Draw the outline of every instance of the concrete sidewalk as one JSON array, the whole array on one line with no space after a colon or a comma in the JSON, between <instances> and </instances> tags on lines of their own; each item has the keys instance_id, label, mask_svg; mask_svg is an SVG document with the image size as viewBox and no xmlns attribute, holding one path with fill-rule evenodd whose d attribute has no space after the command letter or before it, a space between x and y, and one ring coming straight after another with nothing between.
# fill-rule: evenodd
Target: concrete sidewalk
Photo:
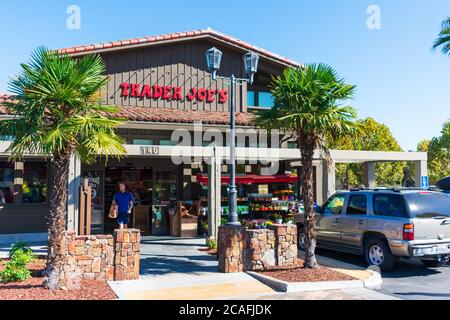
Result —
<instances>
[{"instance_id":1,"label":"concrete sidewalk","mask_svg":"<svg viewBox=\"0 0 450 320\"><path fill-rule=\"evenodd\" d=\"M296 293L280 293L267 286L246 273L223 274L219 272L217 258L198 250L205 247L205 239L185 239L165 237L143 237L141 247L141 271L142 279L134 281L108 282L119 299L130 300L257 300L347 300L381 300L391 299L392 297L367 289L351 289ZM321 264L351 275L356 278L363 280L372 275L363 268L356 268L352 265L318 257Z\"/></svg>"}]
</instances>

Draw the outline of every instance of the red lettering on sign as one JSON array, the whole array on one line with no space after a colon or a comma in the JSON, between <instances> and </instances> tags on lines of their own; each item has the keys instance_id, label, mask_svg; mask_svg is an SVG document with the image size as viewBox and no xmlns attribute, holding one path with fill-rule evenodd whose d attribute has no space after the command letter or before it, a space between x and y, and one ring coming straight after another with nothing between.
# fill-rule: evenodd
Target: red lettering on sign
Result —
<instances>
[{"instance_id":1,"label":"red lettering on sign","mask_svg":"<svg viewBox=\"0 0 450 320\"><path fill-rule=\"evenodd\" d=\"M123 97L127 97L129 96L129 92L130 84L128 83L122 83L121 85L122 91L121 96Z\"/></svg>"},{"instance_id":2,"label":"red lettering on sign","mask_svg":"<svg viewBox=\"0 0 450 320\"><path fill-rule=\"evenodd\" d=\"M153 85L153 87L149 85L143 85L141 90L141 85L139 84L121 83L120 88L122 89L121 94L122 97L141 97L157 99L172 100L183 100L183 87L163 86ZM190 102L195 100L200 101L205 101L208 103L212 103L217 100L221 103L226 103L228 100L228 90L215 90L203 88L192 88L186 96L186 100Z\"/></svg>"},{"instance_id":3,"label":"red lettering on sign","mask_svg":"<svg viewBox=\"0 0 450 320\"><path fill-rule=\"evenodd\" d=\"M187 98L189 101L193 101L196 97L197 93L197 90L194 88L192 88L190 92L187 96Z\"/></svg>"},{"instance_id":4,"label":"red lettering on sign","mask_svg":"<svg viewBox=\"0 0 450 320\"><path fill-rule=\"evenodd\" d=\"M156 99L161 98L161 97L163 93L163 88L159 86L155 85L153 87L153 98Z\"/></svg>"},{"instance_id":5,"label":"red lettering on sign","mask_svg":"<svg viewBox=\"0 0 450 320\"><path fill-rule=\"evenodd\" d=\"M172 87L168 86L164 86L163 89L163 96L162 98L166 100L167 100L171 99L171 95L170 94L172 91Z\"/></svg>"},{"instance_id":6,"label":"red lettering on sign","mask_svg":"<svg viewBox=\"0 0 450 320\"><path fill-rule=\"evenodd\" d=\"M210 103L214 102L215 100L215 98L216 90L207 90L207 102Z\"/></svg>"},{"instance_id":7,"label":"red lettering on sign","mask_svg":"<svg viewBox=\"0 0 450 320\"><path fill-rule=\"evenodd\" d=\"M141 93L141 97L145 97L150 98L152 97L152 93L151 88L149 85L144 85L143 89Z\"/></svg>"},{"instance_id":8,"label":"red lettering on sign","mask_svg":"<svg viewBox=\"0 0 450 320\"><path fill-rule=\"evenodd\" d=\"M174 91L172 99L175 100L182 100L182 88L180 87L174 87L173 90Z\"/></svg>"},{"instance_id":9,"label":"red lettering on sign","mask_svg":"<svg viewBox=\"0 0 450 320\"><path fill-rule=\"evenodd\" d=\"M140 85L138 84L132 84L131 96L134 97L140 97Z\"/></svg>"},{"instance_id":10,"label":"red lettering on sign","mask_svg":"<svg viewBox=\"0 0 450 320\"><path fill-rule=\"evenodd\" d=\"M226 90L222 90L220 91L219 92L219 101L220 103L224 103L227 102L228 98L228 91Z\"/></svg>"},{"instance_id":11,"label":"red lettering on sign","mask_svg":"<svg viewBox=\"0 0 450 320\"><path fill-rule=\"evenodd\" d=\"M201 87L198 91L197 96L198 100L203 101L207 98L207 93L206 89L202 88Z\"/></svg>"}]
</instances>

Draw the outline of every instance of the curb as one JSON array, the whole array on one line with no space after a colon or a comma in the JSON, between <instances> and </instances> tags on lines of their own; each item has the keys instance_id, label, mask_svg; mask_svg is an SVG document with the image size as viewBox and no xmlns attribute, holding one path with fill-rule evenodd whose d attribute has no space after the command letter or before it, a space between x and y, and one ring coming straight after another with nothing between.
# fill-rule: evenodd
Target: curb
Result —
<instances>
[{"instance_id":1,"label":"curb","mask_svg":"<svg viewBox=\"0 0 450 320\"><path fill-rule=\"evenodd\" d=\"M379 287L382 283L382 278L380 274L372 270L366 270L372 274L372 276L365 280L330 281L306 282L297 282L293 283L287 282L263 275L257 272L251 271L247 271L246 273L277 291L289 293L292 292L309 292L331 290L351 289L358 288L364 288L373 289Z\"/></svg>"}]
</instances>

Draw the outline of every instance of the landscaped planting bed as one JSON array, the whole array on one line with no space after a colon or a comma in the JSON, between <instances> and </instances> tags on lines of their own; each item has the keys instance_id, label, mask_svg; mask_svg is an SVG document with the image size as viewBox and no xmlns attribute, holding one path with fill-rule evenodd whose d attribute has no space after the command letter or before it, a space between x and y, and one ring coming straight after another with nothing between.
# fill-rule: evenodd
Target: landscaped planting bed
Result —
<instances>
[{"instance_id":1,"label":"landscaped planting bed","mask_svg":"<svg viewBox=\"0 0 450 320\"><path fill-rule=\"evenodd\" d=\"M60 290L56 291L45 290L42 285L44 278L42 275L45 265L45 260L39 259L27 265L33 277L23 282L7 283L0 283L0 300L107 300L116 299L117 297L105 281L91 280L83 280L81 289L64 291ZM0 270L3 270L6 260L0 260Z\"/></svg>"},{"instance_id":2,"label":"landscaped planting bed","mask_svg":"<svg viewBox=\"0 0 450 320\"><path fill-rule=\"evenodd\" d=\"M352 277L330 269L325 267L320 266L316 269L309 269L303 268L304 261L301 259L297 259L297 263L295 267L278 267L275 269L257 272L263 275L287 282L305 282L328 281L336 281L357 280Z\"/></svg>"}]
</instances>

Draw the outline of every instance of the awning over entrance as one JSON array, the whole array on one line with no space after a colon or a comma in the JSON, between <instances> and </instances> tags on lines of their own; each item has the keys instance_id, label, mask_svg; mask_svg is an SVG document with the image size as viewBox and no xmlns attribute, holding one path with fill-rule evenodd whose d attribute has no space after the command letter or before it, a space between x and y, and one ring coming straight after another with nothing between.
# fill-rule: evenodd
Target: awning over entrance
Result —
<instances>
[{"instance_id":1,"label":"awning over entrance","mask_svg":"<svg viewBox=\"0 0 450 320\"><path fill-rule=\"evenodd\" d=\"M297 183L299 180L298 176L292 175L278 175L270 176L248 175L242 176L236 176L236 184L260 184L283 183ZM206 175L198 174L196 178L198 183L204 184L208 184L208 178ZM225 185L229 184L230 180L230 176L221 176L221 184Z\"/></svg>"}]
</instances>

